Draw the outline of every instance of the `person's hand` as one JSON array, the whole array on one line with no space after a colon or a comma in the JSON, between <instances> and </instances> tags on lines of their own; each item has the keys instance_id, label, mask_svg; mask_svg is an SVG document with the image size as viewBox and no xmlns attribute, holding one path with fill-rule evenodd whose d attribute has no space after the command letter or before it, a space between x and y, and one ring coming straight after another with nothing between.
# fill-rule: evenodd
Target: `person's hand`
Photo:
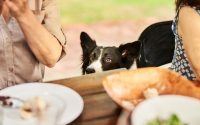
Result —
<instances>
[{"instance_id":1,"label":"person's hand","mask_svg":"<svg viewBox=\"0 0 200 125\"><path fill-rule=\"evenodd\" d=\"M28 1L26 0L5 0L5 2L9 9L11 13L11 15L17 19L23 17L29 12L30 12L29 6L28 5Z\"/></svg>"}]
</instances>

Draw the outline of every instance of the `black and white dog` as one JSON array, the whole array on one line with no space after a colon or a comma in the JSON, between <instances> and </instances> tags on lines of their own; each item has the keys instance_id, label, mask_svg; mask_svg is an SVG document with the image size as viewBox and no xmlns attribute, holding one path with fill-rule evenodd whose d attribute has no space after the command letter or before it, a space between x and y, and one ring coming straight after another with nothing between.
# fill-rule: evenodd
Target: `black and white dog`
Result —
<instances>
[{"instance_id":1,"label":"black and white dog","mask_svg":"<svg viewBox=\"0 0 200 125\"><path fill-rule=\"evenodd\" d=\"M172 21L164 21L166 22L161 22L153 24L148 27L143 31L138 40L133 42L121 45L118 47L107 47L99 46L95 43L97 42L91 38L87 33L83 32L81 33L80 37L81 41L82 53L82 73L85 74L93 73L98 72L120 68L127 68L125 69L136 68L154 66L160 66L167 63L170 63L173 57L174 49L174 37L173 33L171 29Z\"/></svg>"}]
</instances>

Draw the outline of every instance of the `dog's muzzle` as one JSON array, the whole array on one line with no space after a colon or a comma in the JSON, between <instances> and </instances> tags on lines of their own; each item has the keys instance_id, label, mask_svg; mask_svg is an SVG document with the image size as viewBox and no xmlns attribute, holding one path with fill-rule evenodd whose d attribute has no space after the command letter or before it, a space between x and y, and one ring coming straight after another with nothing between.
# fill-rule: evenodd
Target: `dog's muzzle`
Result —
<instances>
[{"instance_id":1,"label":"dog's muzzle","mask_svg":"<svg viewBox=\"0 0 200 125\"><path fill-rule=\"evenodd\" d=\"M88 74L95 73L95 69L91 68L87 68L86 70L86 74Z\"/></svg>"}]
</instances>

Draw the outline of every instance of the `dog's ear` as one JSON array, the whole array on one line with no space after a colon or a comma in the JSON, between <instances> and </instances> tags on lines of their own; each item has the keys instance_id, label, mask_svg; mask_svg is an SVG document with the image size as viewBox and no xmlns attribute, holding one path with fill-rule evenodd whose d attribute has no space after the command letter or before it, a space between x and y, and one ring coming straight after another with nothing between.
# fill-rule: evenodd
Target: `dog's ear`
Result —
<instances>
[{"instance_id":1,"label":"dog's ear","mask_svg":"<svg viewBox=\"0 0 200 125\"><path fill-rule=\"evenodd\" d=\"M84 53L85 52L89 53L97 46L95 41L91 39L91 37L85 32L81 32L80 38L81 42L81 46Z\"/></svg>"},{"instance_id":2,"label":"dog's ear","mask_svg":"<svg viewBox=\"0 0 200 125\"><path fill-rule=\"evenodd\" d=\"M139 41L133 41L135 42L124 44L119 46L119 50L121 54L122 58L125 58L129 56L136 57L138 56L140 50L141 42Z\"/></svg>"}]
</instances>

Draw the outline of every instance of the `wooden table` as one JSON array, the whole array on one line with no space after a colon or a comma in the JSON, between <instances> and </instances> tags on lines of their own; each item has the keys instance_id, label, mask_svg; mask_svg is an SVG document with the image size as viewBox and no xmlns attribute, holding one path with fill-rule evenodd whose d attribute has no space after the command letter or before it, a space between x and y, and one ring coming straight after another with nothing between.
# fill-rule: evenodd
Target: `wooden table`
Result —
<instances>
[{"instance_id":1,"label":"wooden table","mask_svg":"<svg viewBox=\"0 0 200 125\"><path fill-rule=\"evenodd\" d=\"M49 82L63 85L71 88L78 92L83 98L84 102L84 109L81 115L73 122L69 125L115 125L116 123L121 110L119 106L111 100L111 99L107 94L103 88L102 83L102 79L106 76L115 72L118 72L125 69L122 69L118 70L114 70L101 73L98 73L87 75L76 77L59 80L49 81Z\"/></svg>"}]
</instances>

